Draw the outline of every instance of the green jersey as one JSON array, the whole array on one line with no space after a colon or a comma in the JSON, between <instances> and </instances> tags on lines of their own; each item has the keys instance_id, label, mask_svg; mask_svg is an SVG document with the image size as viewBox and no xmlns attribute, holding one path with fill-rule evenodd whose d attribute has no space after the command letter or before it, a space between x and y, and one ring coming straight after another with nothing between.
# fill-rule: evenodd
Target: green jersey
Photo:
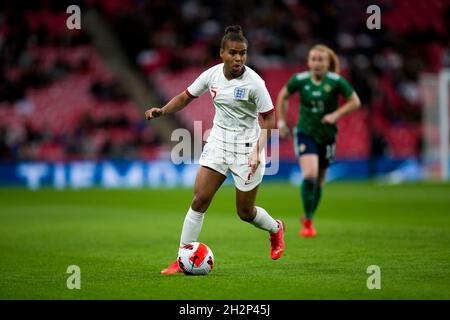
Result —
<instances>
[{"instance_id":1,"label":"green jersey","mask_svg":"<svg viewBox=\"0 0 450 320\"><path fill-rule=\"evenodd\" d=\"M334 139L337 133L337 126L328 124L321 123L323 116L334 111L338 108L338 97L341 93L345 99L349 98L352 94L354 90L350 84L340 75L332 72L327 72L320 84L314 83L311 78L310 72L303 72L293 75L286 86L289 93L299 92L300 96L300 115L297 125L297 129L304 133L313 137L317 143L323 143L328 141Z\"/></svg>"}]
</instances>

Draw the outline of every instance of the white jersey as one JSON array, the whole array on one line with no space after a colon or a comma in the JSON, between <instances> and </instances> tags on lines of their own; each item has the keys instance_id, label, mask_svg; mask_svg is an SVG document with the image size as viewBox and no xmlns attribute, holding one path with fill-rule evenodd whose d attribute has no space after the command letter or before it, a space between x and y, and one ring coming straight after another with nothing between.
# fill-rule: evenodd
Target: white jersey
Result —
<instances>
[{"instance_id":1,"label":"white jersey","mask_svg":"<svg viewBox=\"0 0 450 320\"><path fill-rule=\"evenodd\" d=\"M260 128L258 118L258 114L264 115L269 114L275 110L264 81L258 74L249 67L245 66L245 71L240 77L230 80L226 79L223 70L224 64L221 63L203 72L186 90L186 94L193 98L199 97L207 91L211 94L212 100L216 110L212 129L209 137L208 142L212 139L218 142L227 149L235 147L242 144L252 145L258 140L260 133Z\"/></svg>"}]
</instances>

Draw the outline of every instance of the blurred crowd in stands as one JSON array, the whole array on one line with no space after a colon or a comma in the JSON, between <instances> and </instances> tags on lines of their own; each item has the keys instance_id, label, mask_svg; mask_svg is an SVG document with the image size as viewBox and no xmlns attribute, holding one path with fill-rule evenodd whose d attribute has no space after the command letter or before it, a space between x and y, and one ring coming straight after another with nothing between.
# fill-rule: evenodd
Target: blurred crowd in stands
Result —
<instances>
[{"instance_id":1,"label":"blurred crowd in stands","mask_svg":"<svg viewBox=\"0 0 450 320\"><path fill-rule=\"evenodd\" d=\"M66 25L67 14L66 9L74 1L29 1L25 2L7 1L0 4L0 160L6 161L23 160L42 160L59 161L85 159L153 158L157 156L157 148L160 144L159 139L143 119L138 108L131 102L118 81L105 66L93 48L90 38L83 30L67 30Z\"/></svg>"},{"instance_id":2,"label":"blurred crowd in stands","mask_svg":"<svg viewBox=\"0 0 450 320\"><path fill-rule=\"evenodd\" d=\"M420 155L421 106L418 79L423 72L437 73L441 68L450 66L450 3L444 0L386 0L368 1L332 0L248 0L244 1L180 0L94 0L78 1L50 0L20 2L7 0L0 3L0 160L29 160L33 159L54 160L153 157L157 156L156 149L161 143L149 125L144 122L136 106L131 103L120 84L100 62L89 37L83 29L70 31L65 28L66 8L72 4L78 4L82 10L95 9L106 18L133 64L153 83L162 74L182 74L183 70L191 68L204 68L218 62L220 41L225 25L241 24L249 41L249 64L268 78L271 74L266 70L285 69L287 74L306 69L305 61L309 48L316 43L324 43L335 49L340 58L344 74L359 93L364 107L359 120L366 122L357 130L368 130L365 152L349 153L347 157L390 155L401 157ZM46 124L45 119L34 125L34 117L39 117L40 108L49 109L58 114L61 108L75 109L52 121L66 121L62 128ZM60 106L56 103L36 98L59 88L61 99L65 98L78 83L82 83L72 105L67 101ZM373 3L381 7L381 30L369 30L366 25L368 14L365 9ZM343 138L362 135L350 127ZM268 88L274 100L280 88ZM36 150L48 145L53 145L52 152ZM78 48L85 54L69 57ZM93 117L93 108L106 111ZM194 79L185 79L187 85ZM64 87L65 80L72 84Z\"/></svg>"}]
</instances>

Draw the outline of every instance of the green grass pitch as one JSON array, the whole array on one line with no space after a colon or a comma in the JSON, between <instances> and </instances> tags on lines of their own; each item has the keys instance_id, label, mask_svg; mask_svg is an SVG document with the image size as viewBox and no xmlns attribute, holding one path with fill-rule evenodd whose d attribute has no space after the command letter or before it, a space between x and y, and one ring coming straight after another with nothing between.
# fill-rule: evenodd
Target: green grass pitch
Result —
<instances>
[{"instance_id":1,"label":"green grass pitch","mask_svg":"<svg viewBox=\"0 0 450 320\"><path fill-rule=\"evenodd\" d=\"M235 213L234 188L230 186L221 187L208 211L199 240L209 245L215 254L215 267L208 276L160 275L159 271L175 258L183 219L192 197L192 189L101 190L61 191L46 189L33 192L22 189L0 189L0 299L450 299L450 184L413 184L389 186L366 182L362 183L332 183L326 186L322 203L316 215L317 238L304 240L298 237L300 206L298 189L290 185L263 183L256 203L267 209L274 217L283 219L286 224L286 252L280 260L272 261L269 256L269 243L267 233L241 221ZM69 290L66 286L68 265L78 265L81 270L81 290ZM378 265L381 270L381 290L369 290L366 285L369 265Z\"/></svg>"}]
</instances>

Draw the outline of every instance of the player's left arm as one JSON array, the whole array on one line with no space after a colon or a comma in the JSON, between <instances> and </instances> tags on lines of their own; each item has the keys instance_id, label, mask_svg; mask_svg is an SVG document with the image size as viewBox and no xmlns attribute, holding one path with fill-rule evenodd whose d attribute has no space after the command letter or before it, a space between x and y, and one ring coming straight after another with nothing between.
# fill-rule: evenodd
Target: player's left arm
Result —
<instances>
[{"instance_id":1,"label":"player's left arm","mask_svg":"<svg viewBox=\"0 0 450 320\"><path fill-rule=\"evenodd\" d=\"M357 109L361 106L361 102L356 92L353 92L347 99L345 103L335 111L331 113L325 115L322 120L322 123L333 124L334 124L343 116Z\"/></svg>"},{"instance_id":2,"label":"player's left arm","mask_svg":"<svg viewBox=\"0 0 450 320\"><path fill-rule=\"evenodd\" d=\"M260 159L259 159L261 151L267 145L268 137L270 137L271 131L273 128L274 130L276 125L275 120L275 109L271 109L273 110L265 113L261 113L262 118L261 129L260 135L256 145L255 146L250 155L249 161L249 165L251 169L251 173L254 174L256 171L260 163Z\"/></svg>"},{"instance_id":3,"label":"player's left arm","mask_svg":"<svg viewBox=\"0 0 450 320\"><path fill-rule=\"evenodd\" d=\"M342 94L347 101L339 108L335 111L331 113L324 116L321 123L328 124L334 124L343 116L355 110L361 106L361 102L357 94L353 88L346 80L344 77L340 76L338 79L337 88L337 93Z\"/></svg>"},{"instance_id":4,"label":"player's left arm","mask_svg":"<svg viewBox=\"0 0 450 320\"><path fill-rule=\"evenodd\" d=\"M252 176L256 171L260 163L260 159L259 159L261 151L266 147L267 141L272 129L275 129L276 124L275 121L275 109L269 93L267 89L263 80L262 80L256 84L255 88L252 93L252 100L256 105L258 114L261 115L263 120L261 126L260 135L257 142L252 151L249 158L249 166L251 169Z\"/></svg>"},{"instance_id":5,"label":"player's left arm","mask_svg":"<svg viewBox=\"0 0 450 320\"><path fill-rule=\"evenodd\" d=\"M270 137L271 131L273 129L275 129L275 112L267 112L269 113L261 114L262 118L261 129L262 129L258 141L256 148L255 146L255 151L259 152L265 147L267 143L268 137Z\"/></svg>"}]
</instances>

